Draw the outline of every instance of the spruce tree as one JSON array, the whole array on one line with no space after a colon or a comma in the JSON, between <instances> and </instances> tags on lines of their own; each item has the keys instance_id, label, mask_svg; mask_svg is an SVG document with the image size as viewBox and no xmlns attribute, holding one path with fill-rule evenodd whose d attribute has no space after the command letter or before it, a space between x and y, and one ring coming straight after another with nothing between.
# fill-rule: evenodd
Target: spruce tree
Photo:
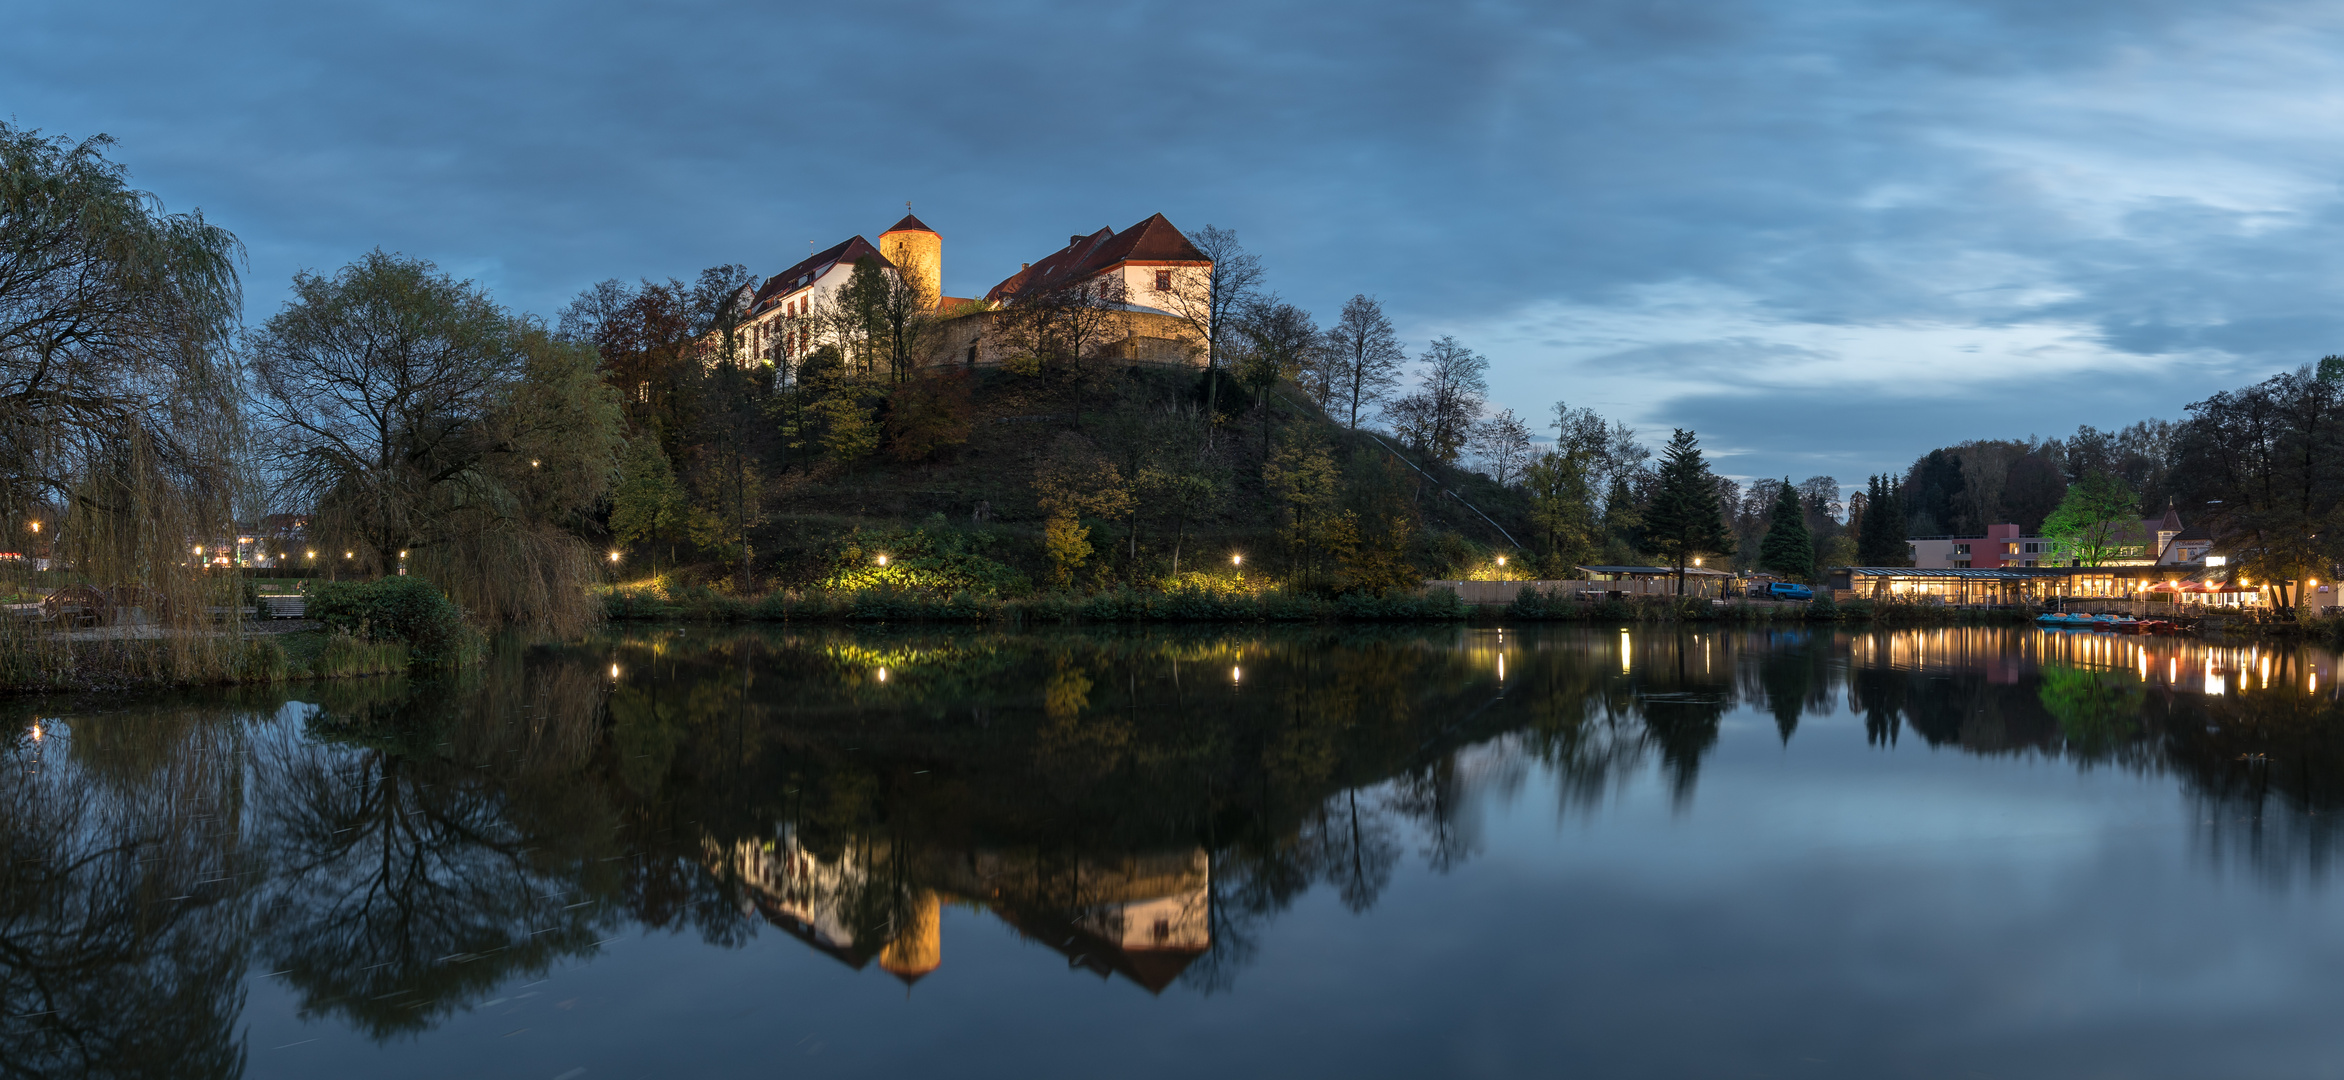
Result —
<instances>
[{"instance_id":1,"label":"spruce tree","mask_svg":"<svg viewBox=\"0 0 2344 1080\"><path fill-rule=\"evenodd\" d=\"M1866 566L1893 567L1909 565L1911 561L1900 485L1894 479L1884 475L1869 477L1867 504L1858 546L1859 562Z\"/></svg>"},{"instance_id":2,"label":"spruce tree","mask_svg":"<svg viewBox=\"0 0 2344 1080\"><path fill-rule=\"evenodd\" d=\"M1797 489L1790 484L1786 476L1772 508L1770 525L1761 543L1760 566L1788 578L1802 579L1808 576L1814 567L1815 555L1812 538L1807 528Z\"/></svg>"},{"instance_id":3,"label":"spruce tree","mask_svg":"<svg viewBox=\"0 0 2344 1080\"><path fill-rule=\"evenodd\" d=\"M1686 567L1701 555L1731 556L1736 545L1723 519L1717 484L1707 467L1692 432L1677 428L1663 456L1650 507L1644 517L1644 538L1647 549L1664 557L1676 572L1678 595L1682 595Z\"/></svg>"}]
</instances>

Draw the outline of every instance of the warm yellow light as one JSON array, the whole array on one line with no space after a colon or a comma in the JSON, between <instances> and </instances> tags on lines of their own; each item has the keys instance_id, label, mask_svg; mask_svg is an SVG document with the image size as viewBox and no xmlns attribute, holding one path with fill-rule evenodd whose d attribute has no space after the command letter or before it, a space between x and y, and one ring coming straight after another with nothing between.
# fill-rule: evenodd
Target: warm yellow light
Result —
<instances>
[{"instance_id":1,"label":"warm yellow light","mask_svg":"<svg viewBox=\"0 0 2344 1080\"><path fill-rule=\"evenodd\" d=\"M882 667L877 669L876 674L877 681L884 683L888 680L889 674L886 668Z\"/></svg>"},{"instance_id":2,"label":"warm yellow light","mask_svg":"<svg viewBox=\"0 0 2344 1080\"><path fill-rule=\"evenodd\" d=\"M535 468L539 467L540 463L539 459L532 459L530 463L531 467Z\"/></svg>"},{"instance_id":3,"label":"warm yellow light","mask_svg":"<svg viewBox=\"0 0 2344 1080\"><path fill-rule=\"evenodd\" d=\"M200 546L193 547L193 554L200 556L203 554L204 549Z\"/></svg>"},{"instance_id":4,"label":"warm yellow light","mask_svg":"<svg viewBox=\"0 0 2344 1080\"><path fill-rule=\"evenodd\" d=\"M1232 566L1241 565L1242 559L1242 554L1232 554Z\"/></svg>"},{"instance_id":5,"label":"warm yellow light","mask_svg":"<svg viewBox=\"0 0 2344 1080\"><path fill-rule=\"evenodd\" d=\"M620 666L613 662L609 669L610 677L616 679L620 677L621 671Z\"/></svg>"},{"instance_id":6,"label":"warm yellow light","mask_svg":"<svg viewBox=\"0 0 2344 1080\"><path fill-rule=\"evenodd\" d=\"M37 743L43 740L45 733L41 725L37 722L31 727L30 736L33 741Z\"/></svg>"},{"instance_id":7,"label":"warm yellow light","mask_svg":"<svg viewBox=\"0 0 2344 1080\"><path fill-rule=\"evenodd\" d=\"M1506 561L1506 557L1501 555L1496 557L1496 564L1501 567L1505 565Z\"/></svg>"},{"instance_id":8,"label":"warm yellow light","mask_svg":"<svg viewBox=\"0 0 2344 1080\"><path fill-rule=\"evenodd\" d=\"M1693 560L1693 565L1698 568L1702 563L1702 558L1697 556Z\"/></svg>"},{"instance_id":9,"label":"warm yellow light","mask_svg":"<svg viewBox=\"0 0 2344 1080\"><path fill-rule=\"evenodd\" d=\"M34 521L29 524L32 532L39 533L42 524L38 521Z\"/></svg>"},{"instance_id":10,"label":"warm yellow light","mask_svg":"<svg viewBox=\"0 0 2344 1080\"><path fill-rule=\"evenodd\" d=\"M354 552L346 551L345 554L345 560L354 558Z\"/></svg>"},{"instance_id":11,"label":"warm yellow light","mask_svg":"<svg viewBox=\"0 0 2344 1080\"><path fill-rule=\"evenodd\" d=\"M1240 683L1242 676L1241 667L1233 666L1231 674L1233 684Z\"/></svg>"},{"instance_id":12,"label":"warm yellow light","mask_svg":"<svg viewBox=\"0 0 2344 1080\"><path fill-rule=\"evenodd\" d=\"M888 560L888 556L884 554L879 554L876 558L877 565L882 566L887 565Z\"/></svg>"},{"instance_id":13,"label":"warm yellow light","mask_svg":"<svg viewBox=\"0 0 2344 1080\"><path fill-rule=\"evenodd\" d=\"M314 559L317 553L313 550L306 552L306 557L309 558Z\"/></svg>"},{"instance_id":14,"label":"warm yellow light","mask_svg":"<svg viewBox=\"0 0 2344 1080\"><path fill-rule=\"evenodd\" d=\"M615 564L621 561L621 552L614 550L608 553L608 557L609 561Z\"/></svg>"}]
</instances>

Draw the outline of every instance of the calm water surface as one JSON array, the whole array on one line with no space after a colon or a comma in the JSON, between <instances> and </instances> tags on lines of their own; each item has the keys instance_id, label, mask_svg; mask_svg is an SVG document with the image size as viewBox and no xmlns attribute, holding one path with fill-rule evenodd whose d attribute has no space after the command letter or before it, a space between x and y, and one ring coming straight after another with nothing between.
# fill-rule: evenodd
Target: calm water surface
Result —
<instances>
[{"instance_id":1,"label":"calm water surface","mask_svg":"<svg viewBox=\"0 0 2344 1080\"><path fill-rule=\"evenodd\" d=\"M2344 796L2344 717L2328 652L1998 629L1847 634L1554 630L1045 633L730 633L691 629L508 652L486 669L444 681L386 680L137 701L16 703L0 774L0 1076L344 1077L1125 1076L2311 1077L2344 1075L2344 900L2332 869Z\"/></svg>"}]
</instances>

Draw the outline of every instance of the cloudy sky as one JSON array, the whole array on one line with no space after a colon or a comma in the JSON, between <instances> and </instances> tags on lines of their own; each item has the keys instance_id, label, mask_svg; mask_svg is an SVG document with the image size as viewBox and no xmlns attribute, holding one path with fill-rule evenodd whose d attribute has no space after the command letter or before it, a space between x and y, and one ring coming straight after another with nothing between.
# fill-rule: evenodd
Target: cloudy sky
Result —
<instances>
[{"instance_id":1,"label":"cloudy sky","mask_svg":"<svg viewBox=\"0 0 2344 1080\"><path fill-rule=\"evenodd\" d=\"M450 4L373 5L104 3L17 5L0 40L0 116L55 134L113 134L137 184L233 229L250 249L250 314L273 312L297 268L332 269L373 246L424 256L540 314L602 277L683 277L722 261L769 273L850 234L874 236L912 204L945 238L946 291L968 295L1082 233L1164 212L1178 225L1231 227L1266 262L1277 290L1325 316L1355 292L1381 297L1412 345L1449 333L1491 357L1494 404L1543 418L1557 399L1595 407L1658 436L1692 426L1728 474L1859 477L1960 438L2048 435L2180 414L2187 402L2344 348L2335 289L2344 266L2343 17L2332 5L2005 0L2001 2L1174 3Z\"/></svg>"}]
</instances>

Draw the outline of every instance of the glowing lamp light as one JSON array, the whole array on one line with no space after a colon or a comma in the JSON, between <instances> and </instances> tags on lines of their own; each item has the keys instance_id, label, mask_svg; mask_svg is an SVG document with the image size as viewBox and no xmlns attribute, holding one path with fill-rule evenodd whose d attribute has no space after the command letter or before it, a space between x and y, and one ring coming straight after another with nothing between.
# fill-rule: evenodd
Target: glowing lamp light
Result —
<instances>
[{"instance_id":1,"label":"glowing lamp light","mask_svg":"<svg viewBox=\"0 0 2344 1080\"><path fill-rule=\"evenodd\" d=\"M1233 554L1231 560L1233 566L1241 565L1242 561L1242 554Z\"/></svg>"},{"instance_id":2,"label":"glowing lamp light","mask_svg":"<svg viewBox=\"0 0 2344 1080\"><path fill-rule=\"evenodd\" d=\"M1241 668L1237 666L1232 666L1231 675L1233 685L1241 682L1242 674Z\"/></svg>"},{"instance_id":3,"label":"glowing lamp light","mask_svg":"<svg viewBox=\"0 0 2344 1080\"><path fill-rule=\"evenodd\" d=\"M30 738L37 743L43 740L45 733L43 727L37 722L30 728Z\"/></svg>"},{"instance_id":4,"label":"glowing lamp light","mask_svg":"<svg viewBox=\"0 0 2344 1080\"><path fill-rule=\"evenodd\" d=\"M888 681L889 673L886 668L882 667L876 670L876 680L882 683Z\"/></svg>"},{"instance_id":5,"label":"glowing lamp light","mask_svg":"<svg viewBox=\"0 0 2344 1080\"><path fill-rule=\"evenodd\" d=\"M886 566L888 562L888 556L884 554L879 554L876 558L877 565L882 566Z\"/></svg>"},{"instance_id":6,"label":"glowing lamp light","mask_svg":"<svg viewBox=\"0 0 2344 1080\"><path fill-rule=\"evenodd\" d=\"M621 670L618 664L614 663L609 667L609 673L611 678L615 679L619 678L621 674Z\"/></svg>"},{"instance_id":7,"label":"glowing lamp light","mask_svg":"<svg viewBox=\"0 0 2344 1080\"><path fill-rule=\"evenodd\" d=\"M608 558L611 563L615 564L621 561L621 552L614 550L608 553Z\"/></svg>"},{"instance_id":8,"label":"glowing lamp light","mask_svg":"<svg viewBox=\"0 0 2344 1080\"><path fill-rule=\"evenodd\" d=\"M1506 557L1501 555L1496 557L1496 564L1502 567L1506 562Z\"/></svg>"},{"instance_id":9,"label":"glowing lamp light","mask_svg":"<svg viewBox=\"0 0 2344 1080\"><path fill-rule=\"evenodd\" d=\"M306 557L312 559L316 557L317 553L313 550L306 552Z\"/></svg>"},{"instance_id":10,"label":"glowing lamp light","mask_svg":"<svg viewBox=\"0 0 2344 1080\"><path fill-rule=\"evenodd\" d=\"M200 546L193 547L193 554L197 556L202 556L204 549Z\"/></svg>"},{"instance_id":11,"label":"glowing lamp light","mask_svg":"<svg viewBox=\"0 0 2344 1080\"><path fill-rule=\"evenodd\" d=\"M346 560L354 558L354 552L346 551L344 556Z\"/></svg>"},{"instance_id":12,"label":"glowing lamp light","mask_svg":"<svg viewBox=\"0 0 2344 1080\"><path fill-rule=\"evenodd\" d=\"M532 459L529 465L533 468L538 468L541 462L537 459Z\"/></svg>"},{"instance_id":13,"label":"glowing lamp light","mask_svg":"<svg viewBox=\"0 0 2344 1080\"><path fill-rule=\"evenodd\" d=\"M41 530L41 522L37 521L30 522L30 528L32 532L37 533Z\"/></svg>"}]
</instances>

